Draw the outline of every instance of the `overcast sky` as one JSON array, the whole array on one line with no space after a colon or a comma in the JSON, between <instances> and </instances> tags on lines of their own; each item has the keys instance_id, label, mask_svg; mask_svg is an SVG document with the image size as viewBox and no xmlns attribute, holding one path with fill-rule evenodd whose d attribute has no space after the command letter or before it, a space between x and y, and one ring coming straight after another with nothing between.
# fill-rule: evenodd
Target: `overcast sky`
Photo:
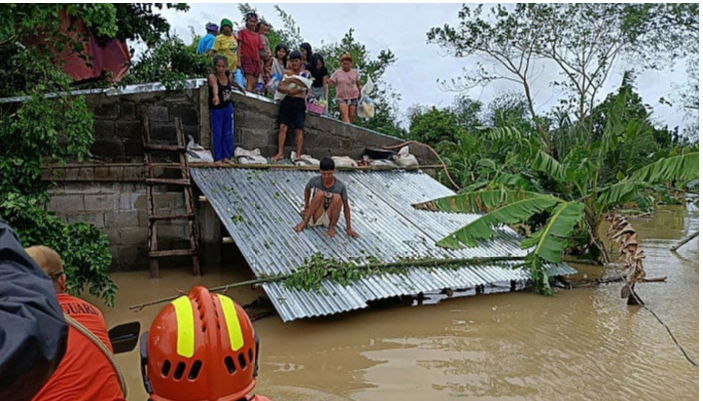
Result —
<instances>
[{"instance_id":1,"label":"overcast sky","mask_svg":"<svg viewBox=\"0 0 703 401\"><path fill-rule=\"evenodd\" d=\"M456 58L443 55L439 46L427 44L426 34L430 28L440 26L446 23L457 26L460 4L279 4L281 8L294 17L301 31L302 37L312 45L314 51L323 43L338 42L349 28L355 29L355 38L365 45L374 58L382 49L391 49L398 60L384 75L384 80L402 96L398 110L404 118L409 107L417 104L441 107L451 105L456 94L441 89L436 80L447 80L460 76L463 68L472 68L479 58ZM684 126L698 118L686 118L677 104L672 107L658 104L661 96L672 97L676 85L682 85L686 82L685 66L681 64L670 70L641 73L636 82L637 89L646 103L652 105L654 119L661 124ZM190 4L190 9L187 13L163 11L171 24L172 31L188 41L192 38L190 26L199 34L203 34L205 22L212 21L219 24L221 18L226 17L241 24L242 17L235 4ZM548 110L560 99L560 93L548 85L550 78L558 77L554 68L545 68L535 83L536 105L542 113ZM519 85L505 81L497 81L485 87L471 89L468 93L471 98L487 104L503 91L520 90ZM281 27L282 23L272 4L259 4L249 3L275 27ZM614 70L607 86L608 91L615 90L621 81L624 65Z\"/></svg>"}]
</instances>

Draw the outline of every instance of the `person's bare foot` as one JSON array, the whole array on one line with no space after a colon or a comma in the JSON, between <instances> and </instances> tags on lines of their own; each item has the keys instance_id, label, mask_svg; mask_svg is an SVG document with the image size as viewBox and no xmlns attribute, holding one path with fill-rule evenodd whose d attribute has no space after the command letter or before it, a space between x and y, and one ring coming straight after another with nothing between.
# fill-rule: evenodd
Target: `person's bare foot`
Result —
<instances>
[{"instance_id":1,"label":"person's bare foot","mask_svg":"<svg viewBox=\"0 0 703 401\"><path fill-rule=\"evenodd\" d=\"M217 160L214 164L216 165L214 166L221 167L223 166L223 163L220 159L218 162Z\"/></svg>"},{"instance_id":2,"label":"person's bare foot","mask_svg":"<svg viewBox=\"0 0 703 401\"><path fill-rule=\"evenodd\" d=\"M331 238L335 236L336 234L336 228L333 226L331 226L327 231L327 236Z\"/></svg>"},{"instance_id":3,"label":"person's bare foot","mask_svg":"<svg viewBox=\"0 0 703 401\"><path fill-rule=\"evenodd\" d=\"M279 154L274 155L271 159L272 162L276 162L284 158L284 155L281 153L277 153Z\"/></svg>"},{"instance_id":4,"label":"person's bare foot","mask_svg":"<svg viewBox=\"0 0 703 401\"><path fill-rule=\"evenodd\" d=\"M307 223L304 221L294 227L294 230L297 232L301 232L306 227Z\"/></svg>"},{"instance_id":5,"label":"person's bare foot","mask_svg":"<svg viewBox=\"0 0 703 401\"><path fill-rule=\"evenodd\" d=\"M227 164L234 165L236 164L233 160L226 158L222 160L224 161L223 162Z\"/></svg>"}]
</instances>

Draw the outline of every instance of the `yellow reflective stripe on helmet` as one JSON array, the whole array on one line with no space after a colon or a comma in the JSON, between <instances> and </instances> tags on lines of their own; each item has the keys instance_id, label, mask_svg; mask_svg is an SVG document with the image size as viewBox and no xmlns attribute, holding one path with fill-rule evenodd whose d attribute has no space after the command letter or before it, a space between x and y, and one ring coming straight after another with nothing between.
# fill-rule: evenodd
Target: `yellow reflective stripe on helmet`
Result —
<instances>
[{"instance_id":1,"label":"yellow reflective stripe on helmet","mask_svg":"<svg viewBox=\"0 0 703 401\"><path fill-rule=\"evenodd\" d=\"M171 302L175 308L177 328L177 354L188 359L194 355L195 332L194 329L194 317L190 299L186 296L182 296Z\"/></svg>"},{"instance_id":2,"label":"yellow reflective stripe on helmet","mask_svg":"<svg viewBox=\"0 0 703 401\"><path fill-rule=\"evenodd\" d=\"M217 295L222 306L223 313L230 341L232 351L238 351L244 344L241 327L235 307L234 303L231 298L218 294Z\"/></svg>"}]
</instances>

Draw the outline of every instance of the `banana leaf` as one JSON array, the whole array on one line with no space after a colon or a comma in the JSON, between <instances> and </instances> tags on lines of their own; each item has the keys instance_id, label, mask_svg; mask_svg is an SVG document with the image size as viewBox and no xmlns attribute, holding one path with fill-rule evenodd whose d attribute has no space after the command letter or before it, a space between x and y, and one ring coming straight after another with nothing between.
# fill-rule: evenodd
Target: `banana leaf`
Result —
<instances>
[{"instance_id":1,"label":"banana leaf","mask_svg":"<svg viewBox=\"0 0 703 401\"><path fill-rule=\"evenodd\" d=\"M490 211L463 227L453 232L446 237L437 242L438 246L451 249L457 249L464 246L474 247L478 245L478 241L490 239L494 236L496 228L503 224L508 225L525 222L534 214L551 208L561 201L557 198L547 195L543 195L538 197L532 197L516 200Z\"/></svg>"},{"instance_id":2,"label":"banana leaf","mask_svg":"<svg viewBox=\"0 0 703 401\"><path fill-rule=\"evenodd\" d=\"M552 210L551 215L544 226L522 242L521 246L523 249L535 247L532 252L540 258L548 262L557 263L561 262L561 256L564 249L568 243L568 239L572 233L577 223L583 218L584 214L585 204L578 202L571 202L567 203L561 203Z\"/></svg>"},{"instance_id":3,"label":"banana leaf","mask_svg":"<svg viewBox=\"0 0 703 401\"><path fill-rule=\"evenodd\" d=\"M462 213L478 213L485 212L498 207L521 200L547 196L539 193L519 190L483 190L485 191L466 192L412 205L415 209L434 211L438 211Z\"/></svg>"},{"instance_id":4,"label":"banana leaf","mask_svg":"<svg viewBox=\"0 0 703 401\"><path fill-rule=\"evenodd\" d=\"M629 181L647 183L659 183L673 180L677 180L686 182L699 177L699 151L689 153L658 160L637 170L630 175Z\"/></svg>"}]
</instances>

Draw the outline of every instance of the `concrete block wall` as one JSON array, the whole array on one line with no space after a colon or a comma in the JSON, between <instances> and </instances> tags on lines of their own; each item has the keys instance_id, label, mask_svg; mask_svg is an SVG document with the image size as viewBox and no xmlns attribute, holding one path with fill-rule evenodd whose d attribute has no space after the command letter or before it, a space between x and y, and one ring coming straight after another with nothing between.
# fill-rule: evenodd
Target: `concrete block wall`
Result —
<instances>
[{"instance_id":1,"label":"concrete block wall","mask_svg":"<svg viewBox=\"0 0 703 401\"><path fill-rule=\"evenodd\" d=\"M148 268L148 220L146 186L140 183L84 183L65 182L53 184L50 189L51 199L46 208L69 222L89 222L108 235L114 270L134 270ZM187 246L188 231L187 224L182 221L165 221L159 223L158 237L159 247L165 249ZM185 213L183 196L168 192L155 194L155 203L160 214L180 214Z\"/></svg>"},{"instance_id":2,"label":"concrete block wall","mask_svg":"<svg viewBox=\"0 0 703 401\"><path fill-rule=\"evenodd\" d=\"M142 116L147 115L150 121L152 142L176 142L176 134L174 121L177 116L181 118L187 142L187 135L192 135L196 141L200 141L200 123L201 115L199 89L188 89L183 91L167 91L140 93L116 96L109 96L105 94L94 94L86 97L88 108L93 113L94 119L95 142L91 150L94 157L105 162L143 162Z\"/></svg>"},{"instance_id":3,"label":"concrete block wall","mask_svg":"<svg viewBox=\"0 0 703 401\"><path fill-rule=\"evenodd\" d=\"M303 133L304 137L303 152L317 158L328 156L340 156L347 155L355 159L361 159L366 147L377 148L403 143L401 139L385 135L330 118L307 114ZM264 156L272 156L276 153L279 128L276 123L278 112L278 105L238 94L234 96L235 101L234 114L234 136L235 146L239 146L249 149L259 148ZM429 164L434 158L426 148L412 145L411 150L423 164ZM287 158L294 149L294 137L292 132L288 134L284 152Z\"/></svg>"}]
</instances>

